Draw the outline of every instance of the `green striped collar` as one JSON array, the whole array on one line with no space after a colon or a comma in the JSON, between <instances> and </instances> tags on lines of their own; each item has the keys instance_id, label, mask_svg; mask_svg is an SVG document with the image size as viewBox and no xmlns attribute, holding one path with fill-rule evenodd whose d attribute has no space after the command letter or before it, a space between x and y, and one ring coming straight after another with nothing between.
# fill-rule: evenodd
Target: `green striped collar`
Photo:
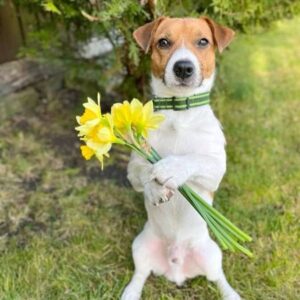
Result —
<instances>
[{"instance_id":1,"label":"green striped collar","mask_svg":"<svg viewBox=\"0 0 300 300\"><path fill-rule=\"evenodd\" d=\"M208 104L209 104L210 100L209 97L209 92L205 92L207 93L202 93L198 94L188 97L177 97L161 98L155 97L153 100L154 110L165 110L165 109L178 111L179 110L186 110L190 108L201 106Z\"/></svg>"}]
</instances>

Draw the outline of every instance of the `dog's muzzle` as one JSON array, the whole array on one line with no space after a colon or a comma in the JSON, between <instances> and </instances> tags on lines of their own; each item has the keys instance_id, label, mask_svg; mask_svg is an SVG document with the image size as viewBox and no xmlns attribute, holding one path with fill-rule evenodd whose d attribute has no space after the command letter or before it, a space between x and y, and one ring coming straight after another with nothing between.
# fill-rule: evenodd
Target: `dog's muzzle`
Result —
<instances>
[{"instance_id":1,"label":"dog's muzzle","mask_svg":"<svg viewBox=\"0 0 300 300\"><path fill-rule=\"evenodd\" d=\"M185 88L185 87L189 88L198 87L202 80L201 67L199 61L193 52L186 48L183 47L178 49L173 53L168 62L165 69L164 78L164 82L166 86L174 88Z\"/></svg>"},{"instance_id":2,"label":"dog's muzzle","mask_svg":"<svg viewBox=\"0 0 300 300\"><path fill-rule=\"evenodd\" d=\"M174 64L173 71L176 77L182 80L185 80L192 76L194 74L195 68L192 62L188 60L182 60L178 61Z\"/></svg>"}]
</instances>

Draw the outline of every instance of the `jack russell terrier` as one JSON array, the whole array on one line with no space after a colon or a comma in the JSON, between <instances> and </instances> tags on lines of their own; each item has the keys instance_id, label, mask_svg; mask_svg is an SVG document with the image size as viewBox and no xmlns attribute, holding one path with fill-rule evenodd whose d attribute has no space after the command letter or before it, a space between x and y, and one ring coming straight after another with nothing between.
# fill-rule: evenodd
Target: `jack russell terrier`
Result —
<instances>
[{"instance_id":1,"label":"jack russell terrier","mask_svg":"<svg viewBox=\"0 0 300 300\"><path fill-rule=\"evenodd\" d=\"M215 78L215 48L221 53L233 39L234 31L218 24L206 17L196 18L177 18L161 17L138 28L133 35L137 43L146 53L151 51L152 87L154 97L154 107L165 115L166 119L159 128L149 136L149 142L164 159L152 165L133 153L128 166L128 178L136 191L143 192L148 218L143 230L134 240L132 250L135 269L134 275L121 296L121 300L136 300L140 299L144 283L151 272L163 276L181 286L185 280L200 275L206 276L208 280L216 282L224 300L237 300L241 298L228 283L222 269L222 252L215 242L210 238L206 223L189 203L176 189L186 182L211 205L213 201L213 192L216 191L226 170L225 139L220 124L208 103L208 96Z\"/></svg>"}]
</instances>

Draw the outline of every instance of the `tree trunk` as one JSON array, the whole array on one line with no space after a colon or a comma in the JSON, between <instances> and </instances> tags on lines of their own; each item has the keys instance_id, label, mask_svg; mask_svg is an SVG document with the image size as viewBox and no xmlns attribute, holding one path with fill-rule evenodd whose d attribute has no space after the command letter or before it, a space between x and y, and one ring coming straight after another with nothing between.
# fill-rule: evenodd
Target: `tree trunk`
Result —
<instances>
[{"instance_id":1,"label":"tree trunk","mask_svg":"<svg viewBox=\"0 0 300 300\"><path fill-rule=\"evenodd\" d=\"M18 50L22 43L22 38L16 14L15 9L11 0L5 0L4 5L0 6L0 63L12 60L16 57Z\"/></svg>"}]
</instances>

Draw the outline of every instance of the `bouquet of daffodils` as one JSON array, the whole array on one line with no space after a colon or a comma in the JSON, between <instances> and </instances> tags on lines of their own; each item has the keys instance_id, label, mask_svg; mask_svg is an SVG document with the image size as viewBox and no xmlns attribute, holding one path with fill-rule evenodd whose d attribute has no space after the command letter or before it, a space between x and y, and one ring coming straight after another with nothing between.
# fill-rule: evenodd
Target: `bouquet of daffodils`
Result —
<instances>
[{"instance_id":1,"label":"bouquet of daffodils","mask_svg":"<svg viewBox=\"0 0 300 300\"><path fill-rule=\"evenodd\" d=\"M157 129L160 123L164 120L164 116L153 112L153 103L150 101L143 105L139 100L134 99L130 102L117 103L112 106L111 113L102 114L100 104L100 94L98 94L98 99L97 103L89 98L83 105L85 109L82 116L77 116L77 121L79 125L76 129L80 138L84 143L81 147L81 151L84 158L88 160L94 156L100 161L102 170L104 157L109 157L109 152L113 144L121 144L135 151L146 160L153 164L159 161L161 158L157 152L147 142L148 131ZM220 213L205 201L185 183L177 189L200 215L205 221L221 245L224 250L228 249L232 251L239 251L251 257L252 253L246 248L239 243L242 242L251 241L251 237L238 228Z\"/></svg>"}]
</instances>

